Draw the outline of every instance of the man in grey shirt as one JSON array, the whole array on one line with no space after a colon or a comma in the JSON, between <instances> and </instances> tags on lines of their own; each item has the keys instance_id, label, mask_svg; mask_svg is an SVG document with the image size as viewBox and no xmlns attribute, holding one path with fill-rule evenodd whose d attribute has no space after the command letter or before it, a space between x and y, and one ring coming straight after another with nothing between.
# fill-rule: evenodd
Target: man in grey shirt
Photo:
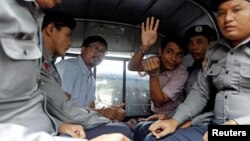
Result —
<instances>
[{"instance_id":1,"label":"man in grey shirt","mask_svg":"<svg viewBox=\"0 0 250 141\"><path fill-rule=\"evenodd\" d=\"M29 129L34 132L37 131L43 131L55 135L58 133L66 133L64 128L58 128L62 126L66 127L64 123L52 117L46 110L46 94L39 90L37 86L40 70L40 59L42 55L38 45L39 41L38 35L43 16L43 14L39 9L39 7L52 7L59 2L58 1L50 0L10 0L2 0L0 6L0 46L0 112L0 123L9 123L21 125ZM80 133L83 131L82 127L78 125ZM77 129L71 127L68 131L72 129ZM71 125L75 127L77 125Z\"/></svg>"},{"instance_id":2,"label":"man in grey shirt","mask_svg":"<svg viewBox=\"0 0 250 141\"><path fill-rule=\"evenodd\" d=\"M213 121L218 124L234 125L238 125L250 124L250 103L249 105L250 97L250 78L249 74L250 64L249 57L250 53L249 49L250 45L250 30L249 26L250 20L250 0L212 0L212 9L217 13L217 20L220 31L225 38L214 43L209 49L204 62L202 71L199 73L198 80L183 104L179 106L175 115L171 119L158 121L149 127L152 135L146 137L145 141L153 141L162 138L161 141L171 141L176 140L185 141L190 140L195 141L208 140L207 135L207 126L203 125L199 125L183 129L179 129L175 132L178 126L200 113L206 105L211 96L210 93L213 85L217 91L215 99L214 112L214 116ZM172 135L165 136L169 134Z\"/></svg>"}]
</instances>

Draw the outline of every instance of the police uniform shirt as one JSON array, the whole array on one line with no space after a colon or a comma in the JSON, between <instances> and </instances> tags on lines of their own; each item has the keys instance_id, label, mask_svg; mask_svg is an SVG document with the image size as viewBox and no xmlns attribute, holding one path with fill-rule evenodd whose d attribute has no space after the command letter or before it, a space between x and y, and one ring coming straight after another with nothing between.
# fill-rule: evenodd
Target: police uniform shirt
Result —
<instances>
[{"instance_id":1,"label":"police uniform shirt","mask_svg":"<svg viewBox=\"0 0 250 141\"><path fill-rule=\"evenodd\" d=\"M40 64L41 52L38 46L38 37L39 25L42 21L43 15L39 9L39 8L34 5L35 0L24 1L10 0L1 0L0 9L1 9L0 16L0 79L0 100L0 123L13 123L21 125L28 128L33 131L44 131L52 134L56 134L57 127L52 117L47 112L45 103L46 95L37 89L37 83L40 73Z\"/></svg>"},{"instance_id":2,"label":"police uniform shirt","mask_svg":"<svg viewBox=\"0 0 250 141\"><path fill-rule=\"evenodd\" d=\"M194 84L197 80L198 74L200 70L201 66L200 63L201 65L201 61L199 60L200 61L195 61L192 66L188 67L187 70L189 73L188 80L186 81L185 88L185 93L188 95L192 88Z\"/></svg>"},{"instance_id":3,"label":"police uniform shirt","mask_svg":"<svg viewBox=\"0 0 250 141\"><path fill-rule=\"evenodd\" d=\"M205 59L207 63L204 64L203 71L199 74L197 83L196 87L192 89L189 95L184 103L179 107L177 113L173 116L180 123L195 116L195 115L199 113L206 104L210 96L211 86L214 85L218 91L216 94L214 112L214 117L217 122L222 123L228 120L233 119L239 124L250 124L250 103L249 105L250 97L250 72L249 74L250 66L250 38L249 38L234 48L230 46L231 45L224 40L218 41L215 45L208 50L207 55Z\"/></svg>"}]
</instances>

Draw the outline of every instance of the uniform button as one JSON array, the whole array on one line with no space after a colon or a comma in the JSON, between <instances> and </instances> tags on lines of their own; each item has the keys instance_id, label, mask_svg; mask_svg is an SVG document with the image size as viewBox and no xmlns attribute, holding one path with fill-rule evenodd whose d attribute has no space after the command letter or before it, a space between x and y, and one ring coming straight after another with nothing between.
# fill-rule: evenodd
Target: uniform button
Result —
<instances>
[{"instance_id":1,"label":"uniform button","mask_svg":"<svg viewBox=\"0 0 250 141\"><path fill-rule=\"evenodd\" d=\"M27 51L25 49L23 52L24 55L27 55Z\"/></svg>"},{"instance_id":2,"label":"uniform button","mask_svg":"<svg viewBox=\"0 0 250 141\"><path fill-rule=\"evenodd\" d=\"M225 99L227 99L227 96L225 96Z\"/></svg>"},{"instance_id":3,"label":"uniform button","mask_svg":"<svg viewBox=\"0 0 250 141\"><path fill-rule=\"evenodd\" d=\"M213 71L210 71L211 75Z\"/></svg>"},{"instance_id":4,"label":"uniform button","mask_svg":"<svg viewBox=\"0 0 250 141\"><path fill-rule=\"evenodd\" d=\"M229 71L226 71L226 73L227 75Z\"/></svg>"},{"instance_id":5,"label":"uniform button","mask_svg":"<svg viewBox=\"0 0 250 141\"><path fill-rule=\"evenodd\" d=\"M233 54L233 52L230 52L230 54Z\"/></svg>"}]
</instances>

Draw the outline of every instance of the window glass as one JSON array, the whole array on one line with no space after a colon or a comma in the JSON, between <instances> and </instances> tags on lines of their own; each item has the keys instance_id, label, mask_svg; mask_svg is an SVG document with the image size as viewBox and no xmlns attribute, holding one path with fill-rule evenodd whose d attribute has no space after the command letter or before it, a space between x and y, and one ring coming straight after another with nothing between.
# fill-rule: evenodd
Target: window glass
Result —
<instances>
[{"instance_id":1,"label":"window glass","mask_svg":"<svg viewBox=\"0 0 250 141\"><path fill-rule=\"evenodd\" d=\"M151 106L150 108L151 102L150 104L151 97L150 99L149 84L149 77L143 72L141 72L129 71L126 66L126 69L126 93L126 115L129 116L138 116L149 115ZM127 67L128 63L128 61L126 64Z\"/></svg>"},{"instance_id":2,"label":"window glass","mask_svg":"<svg viewBox=\"0 0 250 141\"><path fill-rule=\"evenodd\" d=\"M126 105L125 110L126 108L126 116L142 116L150 114L150 106L149 83L149 77L146 75L145 77L143 72L140 73L128 70L127 67L128 62L126 60L126 69L123 64L125 60L104 60L101 64L97 66L96 71L96 94L97 100L96 107L100 108L104 106L109 106L119 104L124 101ZM123 72L125 68L126 74L125 81L123 81ZM125 97L122 96L125 91Z\"/></svg>"},{"instance_id":3,"label":"window glass","mask_svg":"<svg viewBox=\"0 0 250 141\"><path fill-rule=\"evenodd\" d=\"M105 106L109 106L119 104L123 102L123 61L109 60L104 60L101 64L96 67L96 97L97 101L96 106L100 108L101 107Z\"/></svg>"}]
</instances>

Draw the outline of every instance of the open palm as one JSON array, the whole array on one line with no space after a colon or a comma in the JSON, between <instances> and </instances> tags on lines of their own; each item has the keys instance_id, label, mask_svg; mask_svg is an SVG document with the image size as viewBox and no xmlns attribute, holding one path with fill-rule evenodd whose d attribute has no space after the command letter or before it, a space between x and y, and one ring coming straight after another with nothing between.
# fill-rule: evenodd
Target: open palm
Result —
<instances>
[{"instance_id":1,"label":"open palm","mask_svg":"<svg viewBox=\"0 0 250 141\"><path fill-rule=\"evenodd\" d=\"M157 31L159 24L159 20L154 21L154 17L150 17L152 18L147 18L146 22L146 26L144 22L142 23L141 28L141 39L143 48L145 51L149 49L149 47L150 47L156 42L157 38Z\"/></svg>"}]
</instances>

